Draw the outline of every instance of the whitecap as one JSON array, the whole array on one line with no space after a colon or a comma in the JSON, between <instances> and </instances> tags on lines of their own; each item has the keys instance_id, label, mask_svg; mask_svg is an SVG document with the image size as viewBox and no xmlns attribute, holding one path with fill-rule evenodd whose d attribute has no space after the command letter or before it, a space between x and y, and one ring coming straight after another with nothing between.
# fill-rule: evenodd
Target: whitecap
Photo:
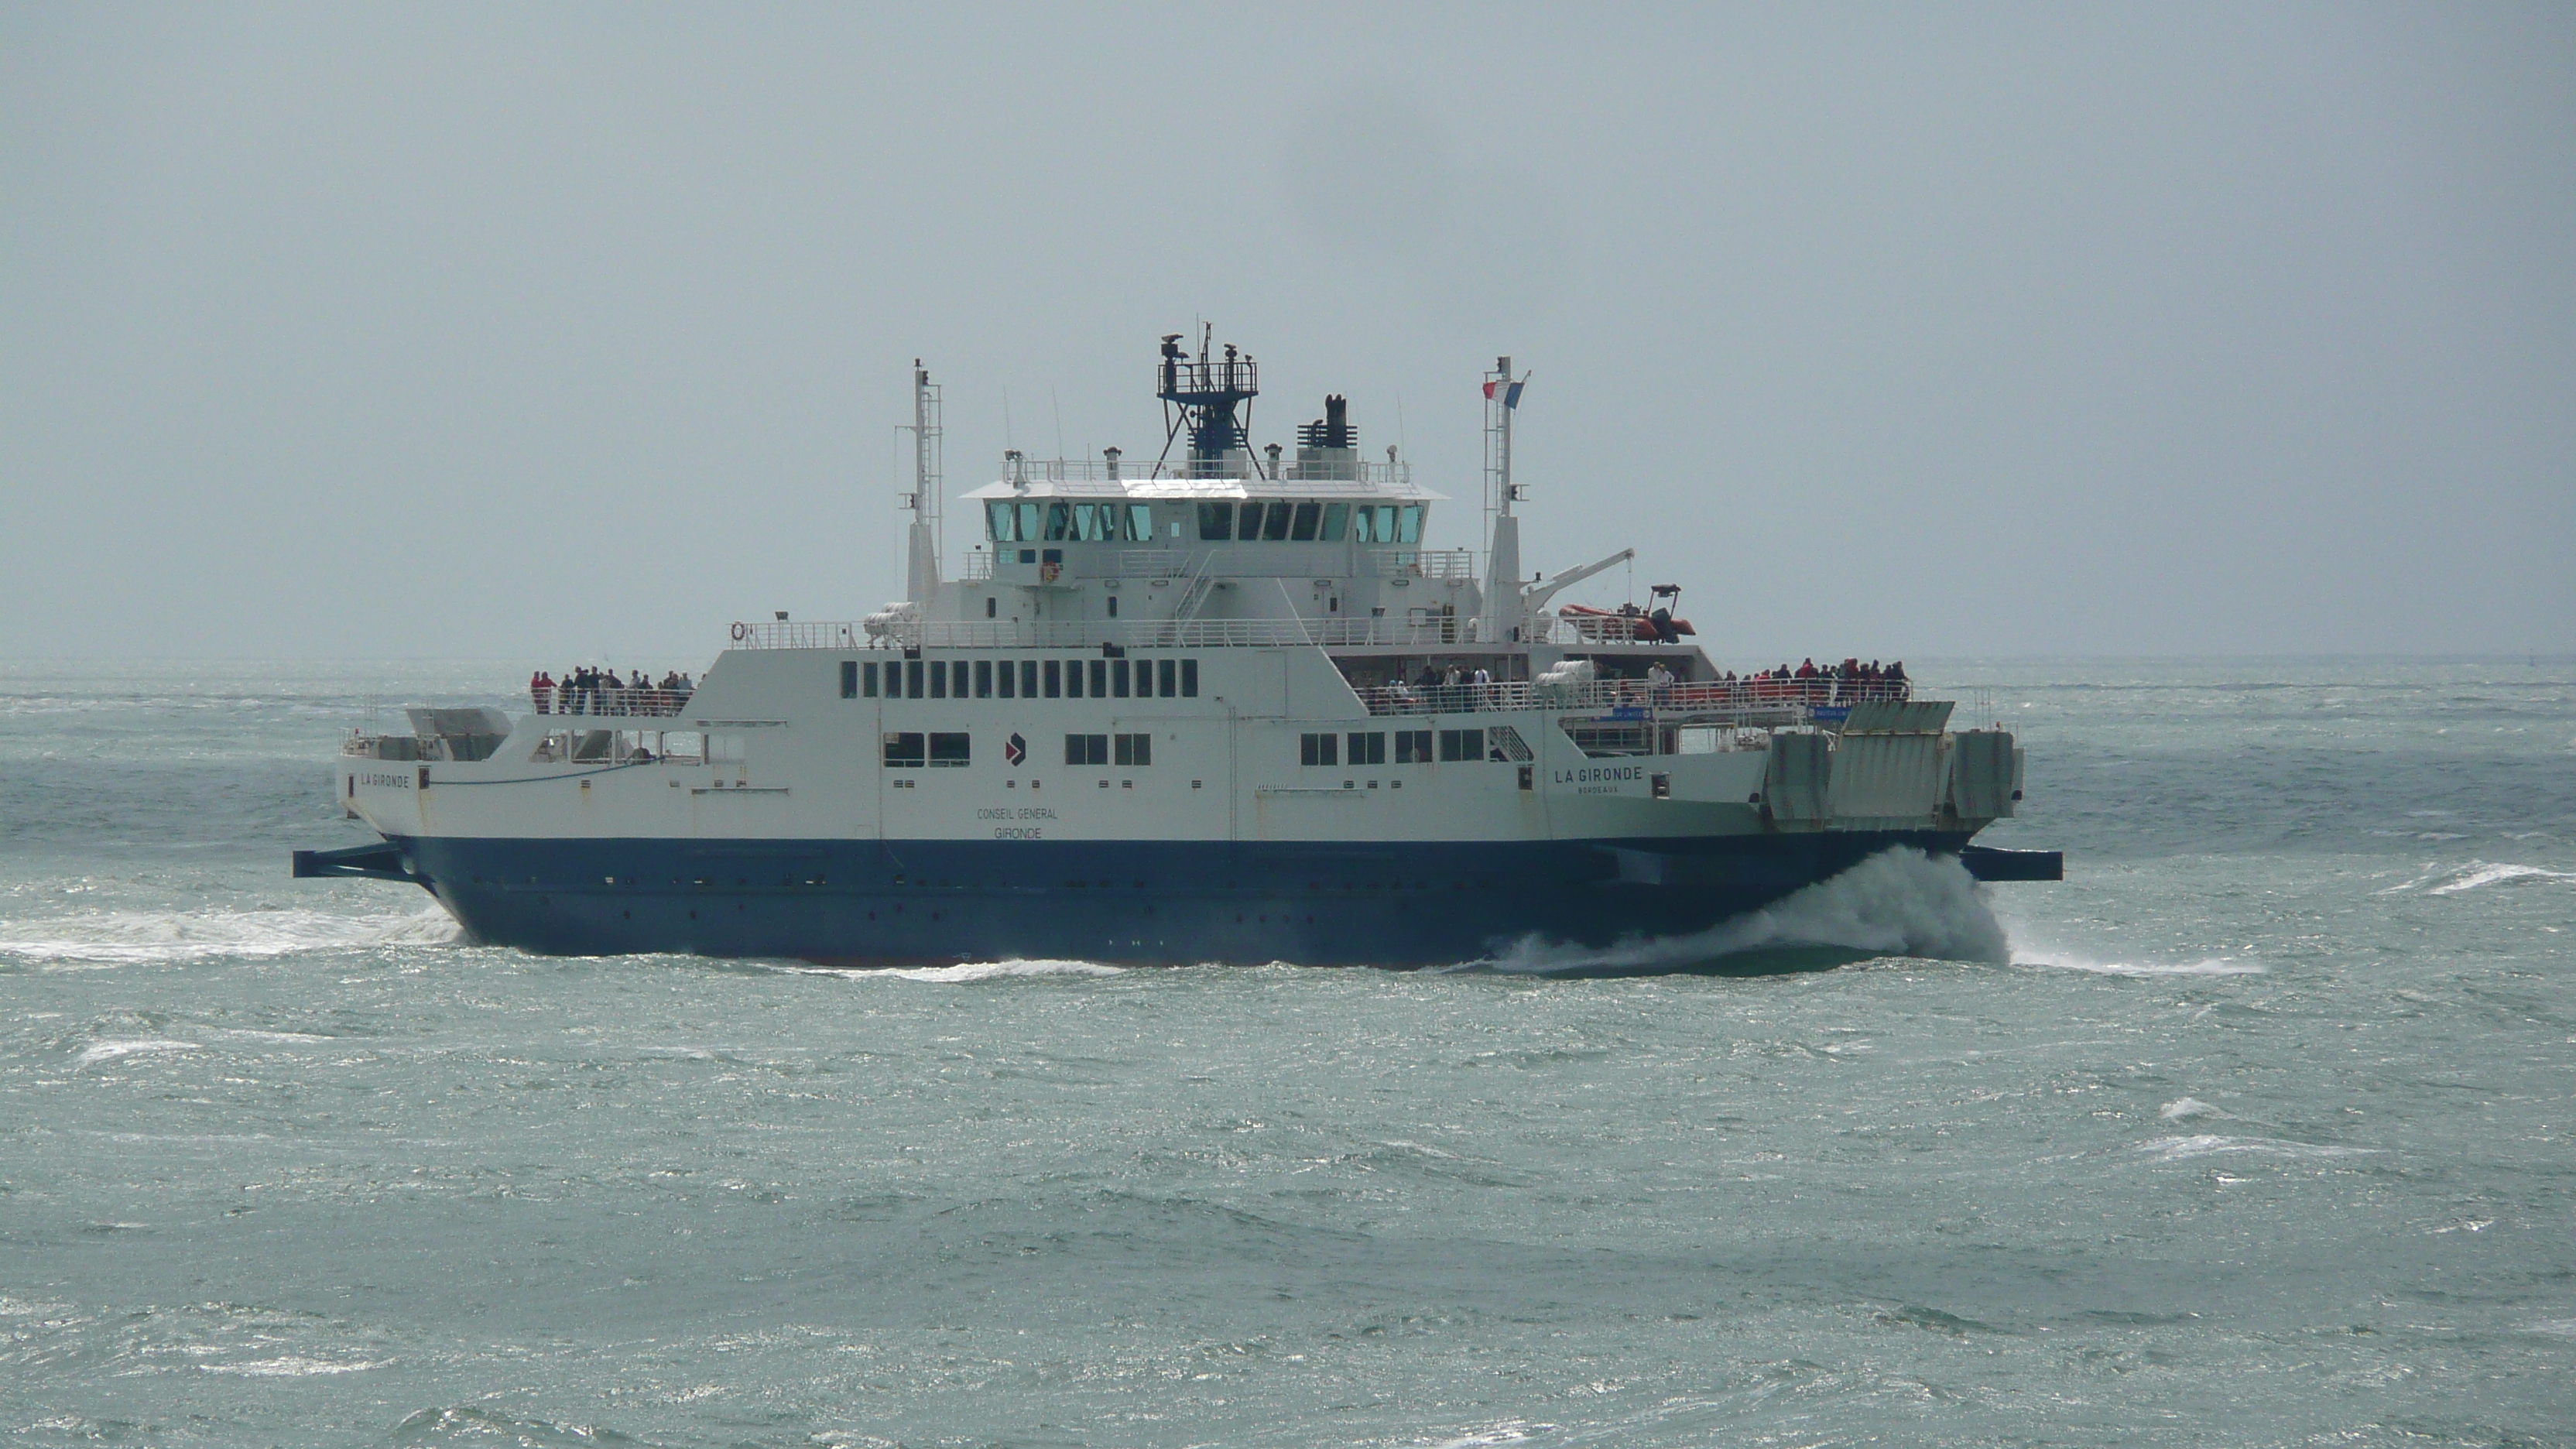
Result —
<instances>
[{"instance_id":1,"label":"whitecap","mask_svg":"<svg viewBox=\"0 0 2576 1449\"><path fill-rule=\"evenodd\" d=\"M0 956L45 963L162 964L217 958L267 958L303 952L370 949L383 946L444 944L458 939L459 927L442 909L431 907L415 912L346 916L305 909L270 911L111 912L0 924Z\"/></svg>"},{"instance_id":2,"label":"whitecap","mask_svg":"<svg viewBox=\"0 0 2576 1449\"><path fill-rule=\"evenodd\" d=\"M2576 1318L2565 1318L2539 1321L2525 1326L2524 1331L2558 1337L2576 1338Z\"/></svg>"},{"instance_id":3,"label":"whitecap","mask_svg":"<svg viewBox=\"0 0 2576 1449\"><path fill-rule=\"evenodd\" d=\"M2440 895L2457 894L2489 885L2524 880L2541 880L2557 882L2576 882L2576 872L2561 872L2538 867L2506 863L2473 862L2452 871L2453 879L2430 889L2429 894Z\"/></svg>"},{"instance_id":4,"label":"whitecap","mask_svg":"<svg viewBox=\"0 0 2576 1449\"><path fill-rule=\"evenodd\" d=\"M204 1049L198 1043L166 1039L102 1040L87 1048L78 1059L79 1066L87 1066L136 1054L167 1052L192 1052Z\"/></svg>"},{"instance_id":5,"label":"whitecap","mask_svg":"<svg viewBox=\"0 0 2576 1449\"><path fill-rule=\"evenodd\" d=\"M2258 963L2240 961L2229 956L2185 963L2129 963L2079 959L2018 959L2016 965L2078 971L2098 974L2137 977L2268 975L2268 968Z\"/></svg>"},{"instance_id":6,"label":"whitecap","mask_svg":"<svg viewBox=\"0 0 2576 1449\"><path fill-rule=\"evenodd\" d=\"M2166 1104L2160 1109L2159 1116L2165 1120L2182 1120L2200 1116L2225 1115L2212 1105L2195 1098L2186 1096Z\"/></svg>"},{"instance_id":7,"label":"whitecap","mask_svg":"<svg viewBox=\"0 0 2576 1449\"><path fill-rule=\"evenodd\" d=\"M1604 949L1556 945L1528 937L1491 960L1466 964L1504 971L1541 973L1678 967L1766 949L1824 947L1888 956L1999 962L2009 957L2006 935L1973 877L1952 857L1932 857L1917 849L1888 849L1831 878L1713 928L1683 936L1647 938Z\"/></svg>"},{"instance_id":8,"label":"whitecap","mask_svg":"<svg viewBox=\"0 0 2576 1449\"><path fill-rule=\"evenodd\" d=\"M1095 977L1123 974L1124 968L1098 963L1074 960L1014 959L991 962L971 962L939 967L897 968L861 974L892 976L914 981L946 984L967 983L1001 979L1055 976Z\"/></svg>"},{"instance_id":9,"label":"whitecap","mask_svg":"<svg viewBox=\"0 0 2576 1449\"><path fill-rule=\"evenodd\" d=\"M2157 1153L2164 1161L2178 1161L2219 1154L2247 1153L2295 1158L2334 1158L2362 1155L2377 1155L2377 1149L2299 1143L2274 1139L2243 1138L2210 1134L2200 1134L2184 1137L2169 1137L2138 1145L2137 1151Z\"/></svg>"},{"instance_id":10,"label":"whitecap","mask_svg":"<svg viewBox=\"0 0 2576 1449\"><path fill-rule=\"evenodd\" d=\"M276 1358L227 1364L197 1364L201 1372L258 1377L296 1377L360 1372L384 1366L390 1360L348 1362L323 1360L300 1356L290 1355Z\"/></svg>"}]
</instances>

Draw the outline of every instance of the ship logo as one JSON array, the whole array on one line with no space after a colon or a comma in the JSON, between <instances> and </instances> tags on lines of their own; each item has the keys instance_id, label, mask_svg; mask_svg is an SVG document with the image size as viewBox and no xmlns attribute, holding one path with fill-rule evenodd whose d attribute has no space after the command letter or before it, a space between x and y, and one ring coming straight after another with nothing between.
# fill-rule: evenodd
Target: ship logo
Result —
<instances>
[{"instance_id":1,"label":"ship logo","mask_svg":"<svg viewBox=\"0 0 2576 1449\"><path fill-rule=\"evenodd\" d=\"M1009 764L1016 767L1022 764L1026 757L1026 744L1020 733L1012 733L1004 744L1004 756Z\"/></svg>"}]
</instances>

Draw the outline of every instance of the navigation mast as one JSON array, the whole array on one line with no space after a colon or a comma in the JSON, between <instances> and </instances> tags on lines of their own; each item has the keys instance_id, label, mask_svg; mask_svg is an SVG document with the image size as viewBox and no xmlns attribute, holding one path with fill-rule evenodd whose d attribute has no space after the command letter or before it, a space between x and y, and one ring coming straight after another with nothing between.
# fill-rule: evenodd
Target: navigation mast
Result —
<instances>
[{"instance_id":1,"label":"navigation mast","mask_svg":"<svg viewBox=\"0 0 2576 1449\"><path fill-rule=\"evenodd\" d=\"M1491 516L1487 574L1483 600L1483 621L1479 636L1484 643L1519 642L1523 629L1518 522L1512 511L1513 503L1527 496L1512 480L1512 421L1528 374L1514 380L1510 356L1498 356L1494 369L1486 375L1483 389L1486 402L1486 507Z\"/></svg>"},{"instance_id":2,"label":"navigation mast","mask_svg":"<svg viewBox=\"0 0 2576 1449\"><path fill-rule=\"evenodd\" d=\"M913 491L900 495L901 506L914 512L908 540L906 599L919 606L931 605L940 577L941 539L941 389L933 383L917 357L913 368L914 420L908 429L915 435Z\"/></svg>"}]
</instances>

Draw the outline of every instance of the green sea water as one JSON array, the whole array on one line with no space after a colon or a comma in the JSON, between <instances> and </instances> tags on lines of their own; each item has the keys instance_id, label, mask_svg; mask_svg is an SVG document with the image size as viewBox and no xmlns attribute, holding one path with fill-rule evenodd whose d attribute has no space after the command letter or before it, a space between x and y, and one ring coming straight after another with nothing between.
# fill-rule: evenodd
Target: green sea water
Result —
<instances>
[{"instance_id":1,"label":"green sea water","mask_svg":"<svg viewBox=\"0 0 2576 1449\"><path fill-rule=\"evenodd\" d=\"M463 943L424 894L388 883L288 880L289 849L356 843L327 790L337 737L377 704L498 702L525 667L0 666L0 1443L501 1445L2576 1444L2576 661L1945 662L1919 671L2019 729L2031 754L2026 810L1987 843L2068 851L2067 882L1978 888L1947 864L1889 857L1705 938L1582 958L1536 946L1440 972L1274 967L1137 970L1038 960L868 974L671 956L553 960Z\"/></svg>"}]
</instances>

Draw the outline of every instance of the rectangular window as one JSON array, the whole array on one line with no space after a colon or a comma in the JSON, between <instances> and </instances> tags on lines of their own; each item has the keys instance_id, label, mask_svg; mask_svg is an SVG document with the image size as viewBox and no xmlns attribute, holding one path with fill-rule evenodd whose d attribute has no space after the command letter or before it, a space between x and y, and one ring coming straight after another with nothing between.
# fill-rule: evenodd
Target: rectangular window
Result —
<instances>
[{"instance_id":1,"label":"rectangular window","mask_svg":"<svg viewBox=\"0 0 2576 1449\"><path fill-rule=\"evenodd\" d=\"M840 665L840 692L842 699L858 698L859 670L859 661L842 661Z\"/></svg>"},{"instance_id":2,"label":"rectangular window","mask_svg":"<svg viewBox=\"0 0 2576 1449\"><path fill-rule=\"evenodd\" d=\"M1287 540L1294 506L1286 502L1274 502L1268 505L1261 536L1266 541L1282 541Z\"/></svg>"},{"instance_id":3,"label":"rectangular window","mask_svg":"<svg viewBox=\"0 0 2576 1449\"><path fill-rule=\"evenodd\" d=\"M1125 698L1130 696L1130 661L1124 658L1111 661L1111 692L1113 697Z\"/></svg>"},{"instance_id":4,"label":"rectangular window","mask_svg":"<svg viewBox=\"0 0 2576 1449\"><path fill-rule=\"evenodd\" d=\"M1432 733L1426 730L1397 732L1395 737L1396 751L1395 762L1399 764L1428 763L1433 761Z\"/></svg>"},{"instance_id":5,"label":"rectangular window","mask_svg":"<svg viewBox=\"0 0 2576 1449\"><path fill-rule=\"evenodd\" d=\"M1018 665L1013 661L1000 661L997 671L998 694L1000 698L1009 699L1017 697Z\"/></svg>"},{"instance_id":6,"label":"rectangular window","mask_svg":"<svg viewBox=\"0 0 2576 1449\"><path fill-rule=\"evenodd\" d=\"M1338 752L1339 736L1332 733L1307 733L1301 735L1301 766L1334 766L1339 763Z\"/></svg>"},{"instance_id":7,"label":"rectangular window","mask_svg":"<svg viewBox=\"0 0 2576 1449\"><path fill-rule=\"evenodd\" d=\"M1181 697L1197 697L1199 690L1198 661L1194 659L1185 659L1180 661Z\"/></svg>"},{"instance_id":8,"label":"rectangular window","mask_svg":"<svg viewBox=\"0 0 2576 1449\"><path fill-rule=\"evenodd\" d=\"M1202 541L1220 541L1230 539L1232 532L1234 505L1230 502L1201 502L1198 506L1199 536Z\"/></svg>"},{"instance_id":9,"label":"rectangular window","mask_svg":"<svg viewBox=\"0 0 2576 1449\"><path fill-rule=\"evenodd\" d=\"M993 667L991 661L978 660L974 665L975 698L993 698Z\"/></svg>"},{"instance_id":10,"label":"rectangular window","mask_svg":"<svg viewBox=\"0 0 2576 1449\"><path fill-rule=\"evenodd\" d=\"M923 697L923 662L917 659L905 660L904 672L906 681L906 686L902 693L911 698L918 699Z\"/></svg>"},{"instance_id":11,"label":"rectangular window","mask_svg":"<svg viewBox=\"0 0 2576 1449\"><path fill-rule=\"evenodd\" d=\"M953 664L953 696L960 699L969 698L970 676L969 661L959 660Z\"/></svg>"},{"instance_id":12,"label":"rectangular window","mask_svg":"<svg viewBox=\"0 0 2576 1449\"><path fill-rule=\"evenodd\" d=\"M1059 697L1061 693L1060 660L1049 659L1044 662L1044 697L1051 699Z\"/></svg>"},{"instance_id":13,"label":"rectangular window","mask_svg":"<svg viewBox=\"0 0 2576 1449\"><path fill-rule=\"evenodd\" d=\"M1014 525L1014 506L1008 502L991 502L987 504L988 520L988 533L991 539L997 542L1016 542L1017 535Z\"/></svg>"},{"instance_id":14,"label":"rectangular window","mask_svg":"<svg viewBox=\"0 0 2576 1449\"><path fill-rule=\"evenodd\" d=\"M1020 663L1020 675L1021 685L1020 694L1022 698L1038 698L1038 662L1033 660L1025 660Z\"/></svg>"},{"instance_id":15,"label":"rectangular window","mask_svg":"<svg viewBox=\"0 0 2576 1449\"><path fill-rule=\"evenodd\" d=\"M945 767L954 768L968 766L971 759L970 735L964 732L937 732L929 735L929 764L935 768Z\"/></svg>"},{"instance_id":16,"label":"rectangular window","mask_svg":"<svg viewBox=\"0 0 2576 1449\"><path fill-rule=\"evenodd\" d=\"M1240 505L1237 539L1247 541L1259 539L1265 504L1249 501Z\"/></svg>"},{"instance_id":17,"label":"rectangular window","mask_svg":"<svg viewBox=\"0 0 2576 1449\"><path fill-rule=\"evenodd\" d=\"M1320 537L1322 541L1339 542L1344 540L1351 511L1351 504L1335 502L1324 505Z\"/></svg>"},{"instance_id":18,"label":"rectangular window","mask_svg":"<svg viewBox=\"0 0 2576 1449\"><path fill-rule=\"evenodd\" d=\"M872 661L864 664L862 672L862 689L864 697L874 698L879 696L879 687L878 664Z\"/></svg>"},{"instance_id":19,"label":"rectangular window","mask_svg":"<svg viewBox=\"0 0 2576 1449\"><path fill-rule=\"evenodd\" d=\"M1133 541L1151 541L1154 535L1152 506L1147 504L1129 504L1128 509L1128 526L1126 537Z\"/></svg>"},{"instance_id":20,"label":"rectangular window","mask_svg":"<svg viewBox=\"0 0 2576 1449\"><path fill-rule=\"evenodd\" d=\"M1134 691L1138 698L1151 698L1155 693L1153 674L1153 661L1144 659L1134 660Z\"/></svg>"},{"instance_id":21,"label":"rectangular window","mask_svg":"<svg viewBox=\"0 0 2576 1449\"><path fill-rule=\"evenodd\" d=\"M1070 504L1058 500L1048 505L1045 529L1045 542L1061 542L1072 536L1072 524Z\"/></svg>"},{"instance_id":22,"label":"rectangular window","mask_svg":"<svg viewBox=\"0 0 2576 1449\"><path fill-rule=\"evenodd\" d=\"M1067 697L1074 698L1084 697L1083 661L1078 659L1065 661L1066 686L1065 690Z\"/></svg>"},{"instance_id":23,"label":"rectangular window","mask_svg":"<svg viewBox=\"0 0 2576 1449\"><path fill-rule=\"evenodd\" d=\"M1303 502L1295 505L1290 541L1312 541L1316 539L1322 504L1314 502Z\"/></svg>"},{"instance_id":24,"label":"rectangular window","mask_svg":"<svg viewBox=\"0 0 2576 1449\"><path fill-rule=\"evenodd\" d=\"M1443 762L1466 761L1480 761L1485 757L1484 730L1478 729L1439 730L1439 759Z\"/></svg>"},{"instance_id":25,"label":"rectangular window","mask_svg":"<svg viewBox=\"0 0 2576 1449\"><path fill-rule=\"evenodd\" d=\"M1157 670L1160 694L1167 698L1174 697L1176 690L1176 661L1167 658L1157 661Z\"/></svg>"},{"instance_id":26,"label":"rectangular window","mask_svg":"<svg viewBox=\"0 0 2576 1449\"><path fill-rule=\"evenodd\" d=\"M1108 617L1115 618L1119 616L1119 597L1114 594L1109 594L1106 600L1106 610Z\"/></svg>"},{"instance_id":27,"label":"rectangular window","mask_svg":"<svg viewBox=\"0 0 2576 1449\"><path fill-rule=\"evenodd\" d=\"M1067 734L1065 738L1065 763L1069 766L1107 765L1109 761L1109 737L1104 734Z\"/></svg>"},{"instance_id":28,"label":"rectangular window","mask_svg":"<svg viewBox=\"0 0 2576 1449\"><path fill-rule=\"evenodd\" d=\"M1381 765L1386 763L1386 734L1379 732L1353 732L1348 735L1348 763L1355 766L1368 765Z\"/></svg>"},{"instance_id":29,"label":"rectangular window","mask_svg":"<svg viewBox=\"0 0 2576 1449\"><path fill-rule=\"evenodd\" d=\"M930 661L928 670L931 699L945 698L947 694L948 672L946 663L941 661Z\"/></svg>"},{"instance_id":30,"label":"rectangular window","mask_svg":"<svg viewBox=\"0 0 2576 1449\"><path fill-rule=\"evenodd\" d=\"M1150 767L1150 733L1122 733L1114 737L1114 763L1121 767Z\"/></svg>"},{"instance_id":31,"label":"rectangular window","mask_svg":"<svg viewBox=\"0 0 2576 1449\"><path fill-rule=\"evenodd\" d=\"M1422 505L1405 505L1398 510L1397 543L1412 544L1419 542L1424 509Z\"/></svg>"},{"instance_id":32,"label":"rectangular window","mask_svg":"<svg viewBox=\"0 0 2576 1449\"><path fill-rule=\"evenodd\" d=\"M1107 661L1103 659L1093 659L1089 661L1089 695L1095 699L1105 697L1106 693Z\"/></svg>"},{"instance_id":33,"label":"rectangular window","mask_svg":"<svg viewBox=\"0 0 2576 1449\"><path fill-rule=\"evenodd\" d=\"M884 746L883 761L886 768L922 768L926 760L926 736L918 732L886 732L883 737Z\"/></svg>"},{"instance_id":34,"label":"rectangular window","mask_svg":"<svg viewBox=\"0 0 2576 1449\"><path fill-rule=\"evenodd\" d=\"M1023 501L1016 505L1017 514L1016 541L1024 543L1039 541L1040 532L1040 505L1033 501ZM1022 562L1031 561L1023 557Z\"/></svg>"}]
</instances>

